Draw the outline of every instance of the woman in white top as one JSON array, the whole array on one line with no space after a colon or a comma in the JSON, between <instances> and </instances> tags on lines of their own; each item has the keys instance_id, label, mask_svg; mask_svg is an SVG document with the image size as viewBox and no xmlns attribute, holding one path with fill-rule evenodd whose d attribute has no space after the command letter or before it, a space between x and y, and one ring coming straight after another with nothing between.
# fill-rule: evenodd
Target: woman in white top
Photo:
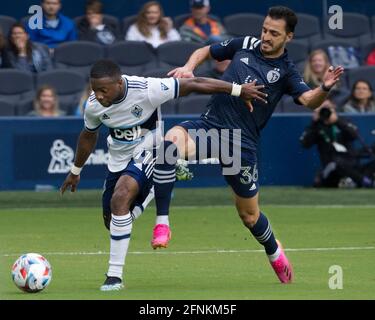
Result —
<instances>
[{"instance_id":1,"label":"woman in white top","mask_svg":"<svg viewBox=\"0 0 375 320\"><path fill-rule=\"evenodd\" d=\"M139 41L144 41L149 43L155 48L164 43L171 41L177 41L181 39L179 34L176 29L173 28L173 23L170 17L164 17L163 10L159 2L155 1L151 1L146 3L145 3L138 15L136 23L130 26L125 38L126 40Z\"/></svg>"}]
</instances>

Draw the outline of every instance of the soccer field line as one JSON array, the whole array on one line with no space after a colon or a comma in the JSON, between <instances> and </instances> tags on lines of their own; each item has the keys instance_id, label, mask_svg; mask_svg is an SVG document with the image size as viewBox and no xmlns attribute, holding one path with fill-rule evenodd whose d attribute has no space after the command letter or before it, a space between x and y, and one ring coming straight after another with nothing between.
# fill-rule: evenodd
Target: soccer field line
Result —
<instances>
[{"instance_id":1,"label":"soccer field line","mask_svg":"<svg viewBox=\"0 0 375 320\"><path fill-rule=\"evenodd\" d=\"M169 250L161 251L129 251L128 254L139 255L183 255L206 254L214 254L237 253L264 253L264 249L242 249L240 250L208 250L186 251L167 251ZM337 251L352 251L371 250L375 250L375 246L370 246L366 247L342 247L320 248L285 248L284 250L287 252L312 252ZM61 255L72 256L76 255L80 256L101 255L108 255L110 252L100 251L95 252L44 252L43 255L48 256L57 256ZM18 256L23 253L2 253L0 256L3 257L9 257Z\"/></svg>"},{"instance_id":2,"label":"soccer field line","mask_svg":"<svg viewBox=\"0 0 375 320\"><path fill-rule=\"evenodd\" d=\"M323 209L346 209L344 208L351 209L375 209L375 205L362 205L358 204L358 205L353 204L347 205L340 205L336 204L326 205L301 204L300 204L261 204L262 207L288 208L300 208ZM226 204L224 205L201 205L199 206L191 205L175 206L171 209L185 209L192 210L206 208L231 208L235 209L234 205L230 204L231 205ZM57 209L73 209L70 207L45 207L41 208L37 207L31 208L0 208L0 212L3 211L17 211L21 210L26 211L32 211L38 209L46 210ZM74 207L74 209L94 209L101 210L101 207ZM154 210L156 206L149 206L146 210Z\"/></svg>"}]
</instances>

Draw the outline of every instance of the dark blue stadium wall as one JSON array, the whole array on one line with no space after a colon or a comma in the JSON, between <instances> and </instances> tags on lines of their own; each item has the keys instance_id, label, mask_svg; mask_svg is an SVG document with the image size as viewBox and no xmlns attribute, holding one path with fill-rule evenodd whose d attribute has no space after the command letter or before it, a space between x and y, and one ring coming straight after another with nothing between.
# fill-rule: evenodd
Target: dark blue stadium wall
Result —
<instances>
[{"instance_id":1,"label":"dark blue stadium wall","mask_svg":"<svg viewBox=\"0 0 375 320\"><path fill-rule=\"evenodd\" d=\"M323 16L323 0L317 0L305 1L297 0L271 0L251 1L237 0L233 1L221 0L211 0L212 12L222 17L231 14L242 12L249 12L265 14L270 6L277 5L286 5L298 12L302 12L312 14L318 16ZM148 1L142 0L102 0L105 6L105 12L116 16L120 18L137 13L141 6ZM371 0L327 0L328 6L336 4L341 5L344 11L351 12L356 12L368 15L375 15L375 1ZM40 2L37 0L19 0L15 1L2 1L1 5L0 14L13 16L19 18L26 16L29 7ZM174 16L185 13L189 11L189 0L160 0L168 16ZM64 12L67 16L74 17L84 14L84 7L86 0L63 0Z\"/></svg>"},{"instance_id":2,"label":"dark blue stadium wall","mask_svg":"<svg viewBox=\"0 0 375 320\"><path fill-rule=\"evenodd\" d=\"M82 119L74 118L61 118L56 120L25 118L0 118L0 190L43 189L56 189L62 182L69 169L76 143L77 136L82 128ZM260 185L311 185L315 173L320 164L315 149L307 150L302 149L299 144L299 138L305 127L311 120L310 115L287 115L274 115L267 127L263 132L259 157ZM96 151L82 173L81 188L101 188L105 177L106 145L106 130L103 129ZM222 186L226 184L220 174L220 167L216 165L192 165L196 178L189 182L178 182L177 187L197 187ZM359 126L361 134L368 143L375 143L375 137L370 134L371 130L375 129L375 115L351 116L351 120ZM175 116L166 119L165 128L167 129L188 117Z\"/></svg>"}]
</instances>

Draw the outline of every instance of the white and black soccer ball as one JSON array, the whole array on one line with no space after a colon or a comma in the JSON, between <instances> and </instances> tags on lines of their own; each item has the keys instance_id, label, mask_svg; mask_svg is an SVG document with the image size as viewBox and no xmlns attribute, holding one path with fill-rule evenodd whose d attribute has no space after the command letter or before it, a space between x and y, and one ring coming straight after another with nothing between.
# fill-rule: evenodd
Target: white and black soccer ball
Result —
<instances>
[{"instance_id":1,"label":"white and black soccer ball","mask_svg":"<svg viewBox=\"0 0 375 320\"><path fill-rule=\"evenodd\" d=\"M12 270L12 277L13 281L17 287L23 291L31 293L35 293L41 291L47 287L51 281L52 277L52 269L50 264L45 257L39 254L35 253L28 253L19 257L13 265Z\"/></svg>"}]
</instances>

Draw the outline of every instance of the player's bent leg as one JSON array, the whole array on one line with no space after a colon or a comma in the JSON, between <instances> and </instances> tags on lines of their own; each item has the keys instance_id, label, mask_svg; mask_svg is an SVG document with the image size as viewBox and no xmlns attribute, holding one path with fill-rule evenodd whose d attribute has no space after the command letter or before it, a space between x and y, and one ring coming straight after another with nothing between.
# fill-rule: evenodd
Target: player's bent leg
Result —
<instances>
[{"instance_id":1,"label":"player's bent leg","mask_svg":"<svg viewBox=\"0 0 375 320\"><path fill-rule=\"evenodd\" d=\"M110 291L119 290L123 288L122 278L125 261L130 239L132 227L132 217L129 210L132 203L136 197L139 191L138 182L132 177L127 175L123 175L117 181L111 200L111 211L112 213L110 225L110 252L109 267L106 280L99 290L104 291Z\"/></svg>"},{"instance_id":2,"label":"player's bent leg","mask_svg":"<svg viewBox=\"0 0 375 320\"><path fill-rule=\"evenodd\" d=\"M187 157L195 153L195 144L183 127L177 126L168 131L160 148L153 175L153 179L155 191L155 197L157 213L156 222L155 226L153 230L153 235L151 245L154 249L161 248L166 248L171 238L171 232L169 224L169 210L172 192L176 178L176 164L178 159Z\"/></svg>"},{"instance_id":3,"label":"player's bent leg","mask_svg":"<svg viewBox=\"0 0 375 320\"><path fill-rule=\"evenodd\" d=\"M272 267L279 279L283 283L290 283L293 279L293 271L292 266L289 262L279 241L275 239L271 226L266 216L260 211L258 203L258 192L254 197L246 198L235 195L236 208L243 223L250 231L259 243L263 245Z\"/></svg>"}]
</instances>

